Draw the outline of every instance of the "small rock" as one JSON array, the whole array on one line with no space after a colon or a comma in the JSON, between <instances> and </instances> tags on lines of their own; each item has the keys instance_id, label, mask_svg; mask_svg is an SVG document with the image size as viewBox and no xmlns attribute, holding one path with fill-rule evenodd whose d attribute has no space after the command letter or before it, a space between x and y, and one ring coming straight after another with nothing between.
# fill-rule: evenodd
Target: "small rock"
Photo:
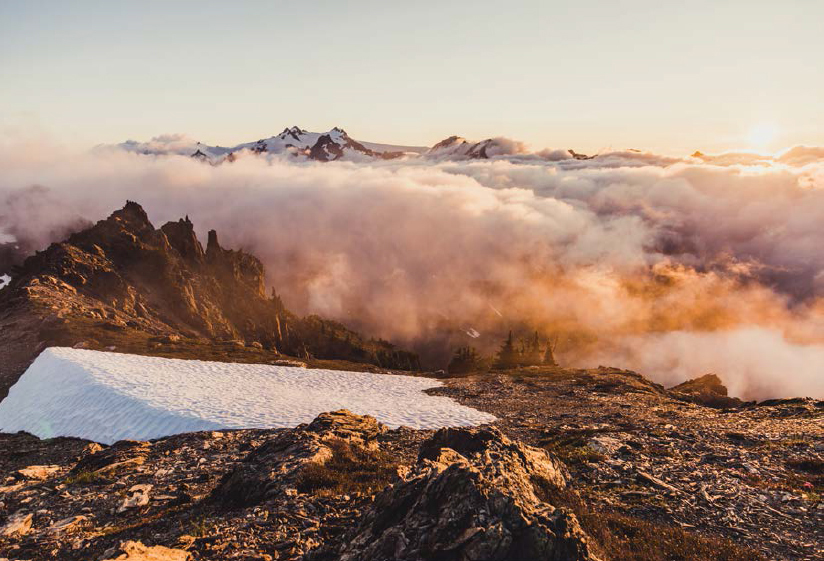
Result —
<instances>
[{"instance_id":1,"label":"small rock","mask_svg":"<svg viewBox=\"0 0 824 561\"><path fill-rule=\"evenodd\" d=\"M10 517L5 525L0 530L0 536L10 537L16 535L21 536L27 534L32 528L33 515L29 513L29 514L18 513Z\"/></svg>"},{"instance_id":2,"label":"small rock","mask_svg":"<svg viewBox=\"0 0 824 561\"><path fill-rule=\"evenodd\" d=\"M82 515L65 518L51 525L46 531L53 533L57 533L65 531L71 529L75 527L87 519L87 517Z\"/></svg>"},{"instance_id":3,"label":"small rock","mask_svg":"<svg viewBox=\"0 0 824 561\"><path fill-rule=\"evenodd\" d=\"M118 512L123 512L128 509L145 506L149 501L149 493L153 486L148 484L133 485L129 490L130 496L126 498L121 506L119 507Z\"/></svg>"},{"instance_id":4,"label":"small rock","mask_svg":"<svg viewBox=\"0 0 824 561\"><path fill-rule=\"evenodd\" d=\"M598 453L609 456L614 455L622 445L621 441L612 437L600 435L592 438L587 444L590 449Z\"/></svg>"},{"instance_id":5,"label":"small rock","mask_svg":"<svg viewBox=\"0 0 824 561\"><path fill-rule=\"evenodd\" d=\"M306 363L297 360L285 359L279 359L270 362L271 365L278 366L282 366L303 368L307 367Z\"/></svg>"},{"instance_id":6,"label":"small rock","mask_svg":"<svg viewBox=\"0 0 824 561\"><path fill-rule=\"evenodd\" d=\"M42 480L46 479L57 472L60 471L61 467L57 465L34 465L21 469L16 472L27 479L34 480Z\"/></svg>"},{"instance_id":7,"label":"small rock","mask_svg":"<svg viewBox=\"0 0 824 561\"><path fill-rule=\"evenodd\" d=\"M645 472L638 469L638 475L641 480L651 484L656 487L675 493L680 493L681 491L675 487Z\"/></svg>"}]
</instances>

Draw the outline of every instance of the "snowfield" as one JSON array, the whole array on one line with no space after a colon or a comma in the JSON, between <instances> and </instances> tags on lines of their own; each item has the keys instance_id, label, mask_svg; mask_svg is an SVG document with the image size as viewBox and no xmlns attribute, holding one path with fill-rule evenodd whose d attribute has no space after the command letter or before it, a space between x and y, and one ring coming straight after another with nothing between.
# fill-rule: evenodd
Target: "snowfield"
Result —
<instances>
[{"instance_id":1,"label":"snowfield","mask_svg":"<svg viewBox=\"0 0 824 561\"><path fill-rule=\"evenodd\" d=\"M459 404L448 398L426 395L422 390L442 385L439 381L428 378L253 364L223 363L151 357L66 348L47 348L32 364L0 404L0 432L27 431L40 437L74 436L109 444L121 439L146 440L184 432L233 428L268 428L291 427L313 420L319 413L344 408L359 414L370 414L391 427L433 428L482 424L495 420L494 416Z\"/></svg>"}]
</instances>

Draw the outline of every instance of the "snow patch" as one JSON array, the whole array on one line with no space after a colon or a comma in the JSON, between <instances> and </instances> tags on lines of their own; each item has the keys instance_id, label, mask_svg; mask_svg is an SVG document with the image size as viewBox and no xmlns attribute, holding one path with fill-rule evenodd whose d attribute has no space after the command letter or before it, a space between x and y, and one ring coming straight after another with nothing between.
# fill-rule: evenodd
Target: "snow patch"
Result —
<instances>
[{"instance_id":1,"label":"snow patch","mask_svg":"<svg viewBox=\"0 0 824 561\"><path fill-rule=\"evenodd\" d=\"M11 277L7 275L0 275L0 289L4 288L11 280Z\"/></svg>"},{"instance_id":2,"label":"snow patch","mask_svg":"<svg viewBox=\"0 0 824 561\"><path fill-rule=\"evenodd\" d=\"M56 347L44 350L0 403L0 432L27 431L41 437L74 436L109 444L121 439L145 440L186 432L230 428L283 428L309 422L322 412L345 408L355 413L372 415L391 427L406 426L422 429L482 424L494 421L494 416L459 404L446 397L426 395L423 390L442 385L439 381L421 377L301 368L269 365L224 363L162 358Z\"/></svg>"}]
</instances>

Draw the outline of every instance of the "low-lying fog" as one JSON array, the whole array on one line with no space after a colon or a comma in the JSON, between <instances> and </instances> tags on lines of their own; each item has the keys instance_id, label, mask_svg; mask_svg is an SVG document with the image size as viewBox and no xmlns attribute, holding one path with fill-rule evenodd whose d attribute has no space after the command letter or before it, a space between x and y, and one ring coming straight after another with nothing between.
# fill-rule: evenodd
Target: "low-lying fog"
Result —
<instances>
[{"instance_id":1,"label":"low-lying fog","mask_svg":"<svg viewBox=\"0 0 824 561\"><path fill-rule=\"evenodd\" d=\"M103 218L130 199L142 204L156 225L189 214L202 238L207 229L217 228L223 247L244 248L264 260L270 285L299 313L318 313L422 352L432 366L443 366L454 346L471 343L490 354L509 328L559 335L558 358L564 365L611 365L634 369L667 385L709 372L719 373L734 395L754 399L802 394L824 399L824 149L796 148L776 158L743 153L700 158L675 158L636 152L613 153L588 161L558 159L559 150L524 154L518 144L509 155L485 161L433 161L420 158L368 163L291 162L288 156L265 159L248 156L215 167L184 156L147 156L112 150L75 153L41 140L35 143L10 140L0 145L0 236L13 236L23 248L39 249L85 223Z\"/></svg>"}]
</instances>

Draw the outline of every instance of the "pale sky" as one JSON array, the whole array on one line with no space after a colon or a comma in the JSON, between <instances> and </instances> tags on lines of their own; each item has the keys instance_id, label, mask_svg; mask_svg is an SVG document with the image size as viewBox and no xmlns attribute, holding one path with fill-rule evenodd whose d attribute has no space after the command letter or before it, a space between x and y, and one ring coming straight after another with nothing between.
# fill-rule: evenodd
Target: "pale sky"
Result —
<instances>
[{"instance_id":1,"label":"pale sky","mask_svg":"<svg viewBox=\"0 0 824 561\"><path fill-rule=\"evenodd\" d=\"M210 144L228 145L270 136L293 124L315 131L341 125L356 139L428 146L453 133L473 139L504 135L535 147L573 148L591 152L607 148L641 148L674 153L750 148L774 150L793 144L824 144L823 1L814 0L762 1L557 1L551 0L394 2L390 1L86 1L0 0L0 135L31 129L82 146L150 138L163 133L185 133Z\"/></svg>"}]
</instances>

